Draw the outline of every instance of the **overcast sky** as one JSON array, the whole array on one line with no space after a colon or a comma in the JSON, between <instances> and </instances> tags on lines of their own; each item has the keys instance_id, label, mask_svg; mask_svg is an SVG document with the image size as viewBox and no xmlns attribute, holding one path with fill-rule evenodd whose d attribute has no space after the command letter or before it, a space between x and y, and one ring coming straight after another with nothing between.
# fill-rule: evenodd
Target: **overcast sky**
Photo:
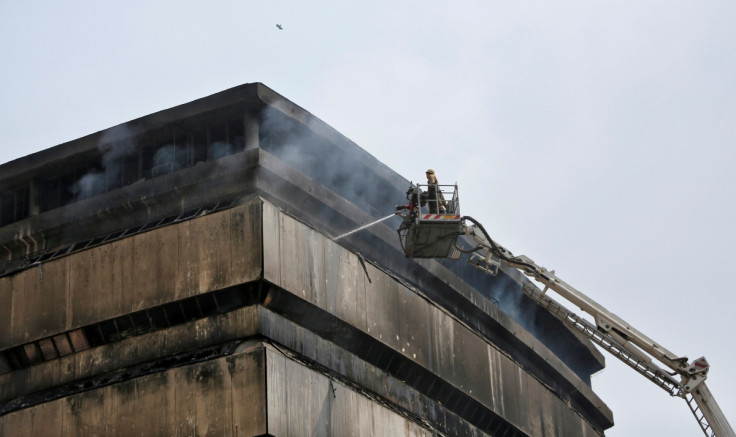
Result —
<instances>
[{"instance_id":1,"label":"overcast sky","mask_svg":"<svg viewBox=\"0 0 736 437\"><path fill-rule=\"evenodd\" d=\"M736 381L732 372L736 358L731 333L736 301L733 281L736 209L736 4L730 1L457 1L211 1L2 1L0 8L0 163L4 162L161 110L247 82L262 82L325 121L406 178L421 181L428 166L436 169L440 183L459 182L463 213L480 220L493 237L516 254L527 254L675 353L695 359L704 354L713 366L707 383L732 424L736 426ZM610 356L605 370L593 378L594 389L613 411L616 424L608 437L696 436L701 433L685 402L667 394Z\"/></svg>"}]
</instances>

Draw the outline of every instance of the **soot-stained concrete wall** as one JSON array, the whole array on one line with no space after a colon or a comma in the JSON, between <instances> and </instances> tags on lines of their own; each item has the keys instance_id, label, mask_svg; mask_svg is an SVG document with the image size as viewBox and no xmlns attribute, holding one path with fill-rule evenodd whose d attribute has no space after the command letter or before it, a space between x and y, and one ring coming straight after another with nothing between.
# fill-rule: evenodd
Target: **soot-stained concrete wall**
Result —
<instances>
[{"instance_id":1,"label":"soot-stained concrete wall","mask_svg":"<svg viewBox=\"0 0 736 437\"><path fill-rule=\"evenodd\" d=\"M261 275L261 203L259 199L253 199L234 209L125 238L44 263L9 276L0 277L0 298L9 304L3 307L9 317L3 317L0 333L0 350L122 315L214 290L258 279Z\"/></svg>"},{"instance_id":2,"label":"soot-stained concrete wall","mask_svg":"<svg viewBox=\"0 0 736 437\"><path fill-rule=\"evenodd\" d=\"M105 407L93 406L92 427L115 415L110 406L127 401L133 410L164 401L178 375L189 375L196 388L198 371L183 373L183 369L221 369L250 341L265 343L266 364L250 372L264 372L266 397L264 418L269 435L299 435L309 429L341 436L352 423L355 434L425 435L596 436L612 425L612 413L590 388L590 374L603 367L603 360L594 348L519 294L520 279L509 270L496 277L485 276L460 262L404 258L391 220L336 242L331 237L386 215L386 210L401 202L409 182L307 112L262 85L250 84L127 123L114 138L129 145L154 132L228 122L226 131L239 134L229 155L212 158L161 176L147 175L134 183L47 210L36 205L28 217L0 228L0 316L0 426L14 428L47 415L68 424L75 413L68 405L90 405L95 395ZM96 162L94 155L111 149L99 145L110 135L104 131L3 166L0 189L17 186L72 164ZM192 416L185 430L204 435L210 430L207 415L233 416L234 400L215 413L176 405L161 411L180 420ZM180 425L153 420L141 419L168 432ZM233 381L206 390L228 394ZM214 430L228 435L233 427ZM183 143L193 145L196 132Z\"/></svg>"},{"instance_id":3,"label":"soot-stained concrete wall","mask_svg":"<svg viewBox=\"0 0 736 437\"><path fill-rule=\"evenodd\" d=\"M415 289L266 201L254 197L242 206L161 228L49 262L51 266L42 278L34 268L7 278L13 297L46 283L60 285L46 290L51 298L56 292L71 304L59 307L61 313L72 316L71 321L55 320L28 330L20 329L27 320L55 311L22 299L11 299L11 320L19 326L10 329L10 345L24 343L88 324L105 321L124 314L226 287L262 279L263 294L254 302L283 317L261 316L258 322L229 322L225 319L162 330L165 340L128 333L124 343L113 343L2 375L2 400L8 402L24 396L32 403L32 394L161 359L168 355L262 334L335 372L419 417L423 414L419 406L439 401L445 407L440 415L454 420L427 420L440 432L459 435L482 435L489 424L502 423L518 435L544 435L558 428L566 436L593 435L607 424L608 411L591 390L550 351L497 309L495 316L501 324L499 331L518 332L515 340L539 357L535 363L517 360ZM90 270L106 269L117 274L97 275L97 281L79 282L86 293L84 299L69 299L72 282L66 269L83 261ZM179 259L165 266L154 262L134 288L116 284L135 275L134 259L149 256L125 247L155 248L158 259ZM120 289L118 297L96 298L91 291ZM400 387L391 393L378 389L381 379ZM73 318L76 306L85 306L84 317ZM206 251L197 249L197 254L183 255L189 248L208 246ZM350 373L356 362L363 363L364 371ZM417 403L401 401L405 397L423 399ZM544 362L548 373L539 371ZM113 252L118 258L105 257Z\"/></svg>"},{"instance_id":4,"label":"soot-stained concrete wall","mask_svg":"<svg viewBox=\"0 0 736 437\"><path fill-rule=\"evenodd\" d=\"M131 379L115 384L89 390L5 415L0 422L0 435L71 436L130 436L135 435L158 436L211 436L257 436L266 434L266 405L265 350L262 345L252 345L248 350L226 357L179 367Z\"/></svg>"},{"instance_id":5,"label":"soot-stained concrete wall","mask_svg":"<svg viewBox=\"0 0 736 437\"><path fill-rule=\"evenodd\" d=\"M392 171L369 154L305 111L282 100L272 99L273 106L264 108L260 115L259 136L259 163L255 185L263 196L328 235L338 235L391 213L395 205L406 203L405 193L410 181ZM505 269L496 276L487 275L467 265L465 257L459 260L412 260L405 258L395 233L401 220L397 217L380 225L374 226L345 238L342 243L395 273L429 294L434 301L458 315L465 314L464 321L482 330L483 326L478 325L474 308L492 306L500 308L527 331L539 339L559 356L580 377L590 384L590 375L603 367L603 356L588 342L579 340L567 327L520 292L521 283L526 280L517 271Z\"/></svg>"},{"instance_id":6,"label":"soot-stained concrete wall","mask_svg":"<svg viewBox=\"0 0 736 437\"><path fill-rule=\"evenodd\" d=\"M272 346L257 341L244 343L230 356L179 367L72 395L6 415L0 423L0 435L77 436L129 436L133 435L188 436L196 435L245 437L256 436L359 436L434 437L433 431L345 384L289 358Z\"/></svg>"},{"instance_id":7,"label":"soot-stained concrete wall","mask_svg":"<svg viewBox=\"0 0 736 437\"><path fill-rule=\"evenodd\" d=\"M359 256L265 202L264 207L264 279L291 293L281 305L276 295L267 306L318 332L319 328L311 328L308 310L292 311L297 298L317 307L312 314L316 319L323 311L351 326L342 338L330 329L324 329L322 335L363 359L380 366L379 350L386 348L412 362L401 373L402 379L420 391L431 391L428 387L438 378L467 397L468 403L494 412L529 435L541 435L568 413L575 424L566 429L566 435L575 435L582 429L604 428L610 419L610 411L585 383L535 337L524 333L522 328L496 308L492 315L497 322L497 336L514 334L517 342L525 344L524 351L539 358L527 361L517 358L522 352L505 351L449 313L419 290L401 283L394 275L362 260ZM363 346L362 333L378 344L373 351ZM585 423L585 416L594 424Z\"/></svg>"}]
</instances>

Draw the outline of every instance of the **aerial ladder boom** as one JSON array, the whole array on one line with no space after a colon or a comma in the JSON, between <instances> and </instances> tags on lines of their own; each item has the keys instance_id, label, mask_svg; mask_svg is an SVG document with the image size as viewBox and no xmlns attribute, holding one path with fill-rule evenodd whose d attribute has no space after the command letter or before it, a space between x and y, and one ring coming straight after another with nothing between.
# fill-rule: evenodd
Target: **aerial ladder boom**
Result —
<instances>
[{"instance_id":1,"label":"aerial ladder boom","mask_svg":"<svg viewBox=\"0 0 736 437\"><path fill-rule=\"evenodd\" d=\"M725 437L736 437L735 433L704 382L710 367L704 356L688 363L688 358L674 354L589 297L559 278L554 272L538 265L525 255L516 256L493 240L481 224L470 216L460 216L458 191L456 184L452 191L446 188L451 186L439 186L445 195L443 200L452 214L426 214L422 209L422 185L411 186L407 193L408 205L398 207L404 220L398 231L406 256L416 258L459 258L462 253L470 254L468 262L477 268L491 275L496 275L501 267L515 268L545 286L542 291L530 284L524 284L521 291L567 325L581 332L605 350L673 396L684 398L706 436ZM594 324L580 317L548 296L550 289L594 318ZM463 247L462 236L469 236L475 243L475 247Z\"/></svg>"}]
</instances>

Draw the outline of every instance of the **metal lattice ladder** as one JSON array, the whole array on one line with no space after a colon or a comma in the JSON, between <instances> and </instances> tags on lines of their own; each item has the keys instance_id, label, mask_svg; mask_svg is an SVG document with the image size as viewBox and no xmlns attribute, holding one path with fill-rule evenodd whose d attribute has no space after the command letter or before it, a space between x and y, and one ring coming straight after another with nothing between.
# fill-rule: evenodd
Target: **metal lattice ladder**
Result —
<instances>
[{"instance_id":1,"label":"metal lattice ladder","mask_svg":"<svg viewBox=\"0 0 736 437\"><path fill-rule=\"evenodd\" d=\"M692 393L684 391L682 384L661 368L652 363L641 359L607 333L598 329L595 325L583 319L557 302L547 296L530 282L525 282L521 290L524 294L546 309L557 318L570 327L578 331L602 348L667 392L674 397L680 397L686 400L688 406L698 422L701 429L706 437L721 437L713 429L709 421L709 416L703 412L699 403ZM715 416L710 419L715 420L723 430L723 436L732 436L733 432L725 420ZM698 390L707 390L703 382Z\"/></svg>"},{"instance_id":2,"label":"metal lattice ladder","mask_svg":"<svg viewBox=\"0 0 736 437\"><path fill-rule=\"evenodd\" d=\"M691 393L687 393L684 397L691 411L695 417L698 423L706 436L711 437L716 437L716 436L703 413Z\"/></svg>"},{"instance_id":3,"label":"metal lattice ladder","mask_svg":"<svg viewBox=\"0 0 736 437\"><path fill-rule=\"evenodd\" d=\"M596 344L667 392L672 396L682 397L682 391L680 383L673 378L665 371L656 365L643 361L613 338L606 333L601 331L595 326L545 295L537 288L527 281L522 288L522 292L541 306L549 310L551 314L567 325L580 332Z\"/></svg>"}]
</instances>

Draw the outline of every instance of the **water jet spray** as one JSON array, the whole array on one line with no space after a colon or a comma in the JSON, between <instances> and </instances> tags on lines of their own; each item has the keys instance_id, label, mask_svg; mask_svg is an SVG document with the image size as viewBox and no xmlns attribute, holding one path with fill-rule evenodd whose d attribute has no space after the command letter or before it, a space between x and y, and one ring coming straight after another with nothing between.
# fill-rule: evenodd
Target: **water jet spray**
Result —
<instances>
[{"instance_id":1,"label":"water jet spray","mask_svg":"<svg viewBox=\"0 0 736 437\"><path fill-rule=\"evenodd\" d=\"M388 219L392 217L398 213L393 213L381 219L380 219L352 230L339 236L334 238L335 241L349 235L379 223Z\"/></svg>"}]
</instances>

